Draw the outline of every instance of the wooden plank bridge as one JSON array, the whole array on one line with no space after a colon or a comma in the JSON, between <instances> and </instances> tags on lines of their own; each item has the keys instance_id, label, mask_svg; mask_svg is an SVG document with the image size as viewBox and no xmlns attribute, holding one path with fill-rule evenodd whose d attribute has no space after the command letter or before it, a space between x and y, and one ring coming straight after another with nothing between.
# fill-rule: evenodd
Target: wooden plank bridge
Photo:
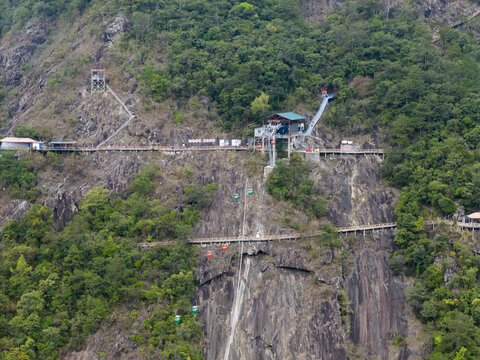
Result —
<instances>
[{"instance_id":1,"label":"wooden plank bridge","mask_svg":"<svg viewBox=\"0 0 480 360\"><path fill-rule=\"evenodd\" d=\"M189 244L202 245L208 244L239 243L260 242L296 240L302 238L311 238L319 235L323 232L321 231L310 233L299 233L277 234L258 236L223 237L207 238L194 238L189 240ZM368 225L363 225L347 227L337 227L338 233L342 234L351 233L362 232L378 230L387 229L395 229L397 225L396 222L387 223ZM151 247L165 244L165 242L144 242L139 244L141 247Z\"/></svg>"}]
</instances>

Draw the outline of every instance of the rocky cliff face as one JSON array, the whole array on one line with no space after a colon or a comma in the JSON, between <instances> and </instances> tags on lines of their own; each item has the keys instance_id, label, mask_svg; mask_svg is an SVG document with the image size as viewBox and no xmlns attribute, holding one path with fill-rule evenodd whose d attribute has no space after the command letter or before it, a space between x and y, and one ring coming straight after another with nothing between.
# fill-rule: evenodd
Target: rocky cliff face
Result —
<instances>
[{"instance_id":1,"label":"rocky cliff face","mask_svg":"<svg viewBox=\"0 0 480 360\"><path fill-rule=\"evenodd\" d=\"M360 233L343 238L343 250L336 250L310 239L293 242L245 244L243 248L232 244L225 252L219 246L201 248L200 251L213 250L214 256L208 260L205 255L198 267L197 276L198 285L195 296L200 308L199 314L205 324L205 359L224 359L228 347L228 359L345 359L349 358L380 359L415 359L413 355L422 353L408 341L398 346L393 345L395 338L412 338L411 324L418 325L406 314L403 278L392 276L388 264L393 244L393 234L390 230L372 233ZM201 154L166 157L167 163L158 185L160 201L167 201L179 193L180 179L202 184L219 181L219 190L211 207L203 216L203 221L196 231L199 237L222 235L263 234L284 232L281 215L291 210L287 205L274 202L264 191L263 178L251 169L257 159L256 155L216 153L212 155ZM339 226L390 221L397 196L392 190L383 186L377 177L381 158L373 157L311 158L315 178L328 202L330 221ZM90 338L83 352L68 355L70 359L95 359L100 357L94 354L115 352L120 360L142 357L129 339L135 328L123 329L121 325L105 324L99 332ZM113 178L130 175L121 171L140 159L132 153ZM247 198L244 229L243 224L243 204L245 180L255 193ZM103 155L105 162L119 161L120 155L114 153ZM151 154L147 161L160 161L160 154ZM107 187L118 188L122 185L106 182ZM240 194L240 201L232 200L235 192ZM349 298L345 301L341 300L342 293Z\"/></svg>"},{"instance_id":2,"label":"rocky cliff face","mask_svg":"<svg viewBox=\"0 0 480 360\"><path fill-rule=\"evenodd\" d=\"M216 248L214 258L199 263L197 295L205 328L205 358L223 359L228 345L228 359L344 359L349 358L406 359L422 353L408 342L401 346L392 346L393 340L399 336L408 339L412 333L412 319L406 315L403 279L392 275L388 266L392 250L393 235L389 231L344 238L344 252L334 251L310 240L280 244L252 244L241 249L232 245L226 253ZM107 78L133 113L140 114L135 74L123 73L115 65L114 44L130 26L129 20L120 14L113 20L101 19L103 30L93 39L83 19L53 35L48 31L57 24L33 23L2 41L0 48L0 75L5 86L17 87L19 95L9 95L7 107L12 120L1 132L10 134L17 124L47 126L56 131L55 136L76 138L83 144L96 145L127 119L125 112L107 93L93 98L88 92L88 70L101 62L111 66ZM77 212L80 199L92 187L101 185L115 191L123 191L143 164L167 159L164 177L159 183L158 197L163 201L177 195L183 181L203 184L218 180L220 186L212 207L203 214L202 222L195 231L197 237L255 235L286 232L283 216L290 215L300 222L306 221L305 215L294 211L288 204L277 203L265 193L264 179L251 169L262 162L251 155L226 153L183 155L102 153L68 158L59 167L39 173L39 183L47 190L42 202L53 209L56 227L61 227ZM392 214L397 195L382 184L378 171L381 161L378 157L351 157L321 158L315 153L307 159L314 167L313 176L330 209L328 218L336 227L393 221ZM194 124L185 123L175 134L166 125L170 110L163 108L151 116L138 117L111 143L124 145L157 143L180 145L189 137L199 137L199 127L206 133L212 128L211 122L203 123L205 116ZM114 332L106 325L91 339L78 359L97 359L102 351L122 359L139 358L129 333L118 327ZM467 1L430 0L415 3L426 18L449 24L459 17L469 15L478 8ZM301 0L302 8L308 21L319 21L339 7L340 0ZM18 218L29 208L30 204L0 195L0 229L9 218ZM56 90L48 83L69 66L75 65L75 58L90 57L88 62L80 65L80 72L61 80L60 90ZM346 307L337 300L340 289L348 294L350 314L342 319ZM255 192L248 198L245 211L241 200L248 186ZM385 10L399 2L385 1ZM233 193L241 194L240 202L233 199ZM314 223L310 226L316 230L321 223ZM130 58L124 62L137 61Z\"/></svg>"},{"instance_id":3,"label":"rocky cliff face","mask_svg":"<svg viewBox=\"0 0 480 360\"><path fill-rule=\"evenodd\" d=\"M382 359L407 359L410 351L407 345L393 346L393 340L400 336L408 338L408 320L405 315L404 286L402 279L393 276L388 266L393 244L393 232L385 231L365 235L361 233L344 239L343 254L309 240L293 243L257 243L246 245L242 250L235 246L225 252L213 247L215 257L201 261L197 276L199 285L197 294L205 327L206 348L205 358L210 359L223 359L227 350L229 359L345 359L351 356ZM381 185L377 169L382 161L377 157L342 157L335 159L316 158L310 159L315 166L314 175L329 203L331 221L337 226L386 222L391 220L396 197L393 191ZM268 233L282 230L280 226L275 226L274 208L269 207L269 196L258 194L262 199L247 202L246 234L255 234L256 220L262 224L256 227ZM339 289L348 293L350 313L349 319L342 324L341 313L347 311L336 299ZM214 218L212 213L205 218L203 229L208 229ZM262 207L261 216L255 220L255 207ZM240 211L230 215L241 223ZM240 185L243 179L235 177ZM229 212L222 211L224 218ZM231 231L224 234L234 235Z\"/></svg>"},{"instance_id":4,"label":"rocky cliff face","mask_svg":"<svg viewBox=\"0 0 480 360\"><path fill-rule=\"evenodd\" d=\"M391 252L392 240L392 234L379 234L373 236L370 241L361 241L357 249L349 275L346 280L346 288L350 302L351 313L350 315L351 327L350 340L358 346L366 358L389 359L409 359L409 353L406 344L396 348L392 346L394 338L408 337L408 323L405 313L405 305L404 286L402 278L393 276L388 265Z\"/></svg>"},{"instance_id":5,"label":"rocky cliff face","mask_svg":"<svg viewBox=\"0 0 480 360\"><path fill-rule=\"evenodd\" d=\"M219 275L213 261L205 260L200 264L200 276L198 294L206 331L206 359L224 359L227 346L229 349L228 359L321 359L332 358L332 354L345 359L346 353L344 344L345 333L341 325L340 310L335 300L337 291L331 291L328 286L316 286L314 268L308 264L309 260L298 249L297 244L288 244L284 246L265 244L256 244L246 248L243 256L240 283L237 272L240 259L232 260L232 255L238 252L238 248L229 250L228 254L222 254L217 250L215 262L223 263L223 272ZM320 260L325 263L325 259Z\"/></svg>"},{"instance_id":6,"label":"rocky cliff face","mask_svg":"<svg viewBox=\"0 0 480 360\"><path fill-rule=\"evenodd\" d=\"M435 24L444 24L451 25L457 21L462 17L467 17L471 15L480 8L478 4L468 0L448 1L450 0L431 0L414 2L403 0L383 0L383 16L388 17L392 10L396 7L408 4L418 11L421 16L426 20L426 23ZM343 0L303 0L299 3L306 20L311 22L322 21L329 15L338 10L341 5L346 1Z\"/></svg>"}]
</instances>

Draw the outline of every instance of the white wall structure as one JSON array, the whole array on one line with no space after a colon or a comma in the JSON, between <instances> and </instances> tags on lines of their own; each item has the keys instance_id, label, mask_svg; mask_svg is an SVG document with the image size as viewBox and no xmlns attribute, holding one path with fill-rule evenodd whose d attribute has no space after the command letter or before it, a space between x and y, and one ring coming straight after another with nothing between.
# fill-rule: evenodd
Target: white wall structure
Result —
<instances>
[{"instance_id":1,"label":"white wall structure","mask_svg":"<svg viewBox=\"0 0 480 360\"><path fill-rule=\"evenodd\" d=\"M42 142L28 138L24 138L8 137L1 140L0 141L0 149L5 150L10 150L29 149L33 147L33 144L39 144ZM38 145L34 145L38 147L40 146Z\"/></svg>"}]
</instances>

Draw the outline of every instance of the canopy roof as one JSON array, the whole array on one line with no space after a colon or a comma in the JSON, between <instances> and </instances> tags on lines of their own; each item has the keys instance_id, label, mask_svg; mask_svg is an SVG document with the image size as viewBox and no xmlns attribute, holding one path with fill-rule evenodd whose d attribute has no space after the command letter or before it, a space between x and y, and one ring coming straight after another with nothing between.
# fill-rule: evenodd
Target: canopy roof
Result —
<instances>
[{"instance_id":1,"label":"canopy roof","mask_svg":"<svg viewBox=\"0 0 480 360\"><path fill-rule=\"evenodd\" d=\"M283 117L289 120L301 120L306 118L302 116L292 112L287 112L285 113L277 113L276 115Z\"/></svg>"},{"instance_id":2,"label":"canopy roof","mask_svg":"<svg viewBox=\"0 0 480 360\"><path fill-rule=\"evenodd\" d=\"M466 216L469 218L472 219L480 219L480 212L476 212L472 213Z\"/></svg>"},{"instance_id":3,"label":"canopy roof","mask_svg":"<svg viewBox=\"0 0 480 360\"><path fill-rule=\"evenodd\" d=\"M52 141L48 144L53 145L72 145L76 144L76 141Z\"/></svg>"},{"instance_id":4,"label":"canopy roof","mask_svg":"<svg viewBox=\"0 0 480 360\"><path fill-rule=\"evenodd\" d=\"M11 143L40 143L41 141L36 140L29 138L8 137L7 137L5 138L0 140L0 142Z\"/></svg>"}]
</instances>

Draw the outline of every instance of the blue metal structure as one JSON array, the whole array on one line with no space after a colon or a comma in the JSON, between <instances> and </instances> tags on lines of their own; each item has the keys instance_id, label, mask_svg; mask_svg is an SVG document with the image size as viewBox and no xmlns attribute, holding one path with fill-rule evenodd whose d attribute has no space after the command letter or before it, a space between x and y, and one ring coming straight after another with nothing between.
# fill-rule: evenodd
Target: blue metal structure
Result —
<instances>
[{"instance_id":1,"label":"blue metal structure","mask_svg":"<svg viewBox=\"0 0 480 360\"><path fill-rule=\"evenodd\" d=\"M306 137L307 136L311 135L312 132L317 123L324 111L327 105L329 100L334 97L334 96L333 92L332 94L324 94L322 102L317 112L309 126L305 133Z\"/></svg>"}]
</instances>

